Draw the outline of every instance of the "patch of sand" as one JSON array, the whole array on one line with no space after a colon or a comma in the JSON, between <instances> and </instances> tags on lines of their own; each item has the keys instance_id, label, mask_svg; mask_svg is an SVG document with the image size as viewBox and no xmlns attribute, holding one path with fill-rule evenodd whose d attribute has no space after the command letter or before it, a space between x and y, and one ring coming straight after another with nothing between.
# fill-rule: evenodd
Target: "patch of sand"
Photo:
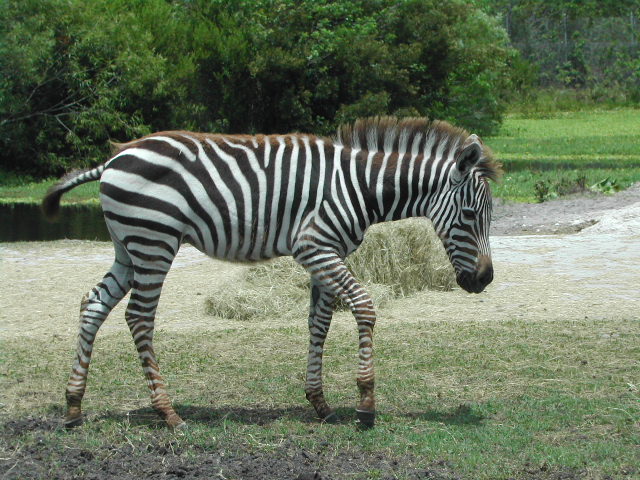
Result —
<instances>
[{"instance_id":1,"label":"patch of sand","mask_svg":"<svg viewBox=\"0 0 640 480\"><path fill-rule=\"evenodd\" d=\"M606 227L608 221L621 225L613 216L605 216L600 224L608 233L601 233L593 227L579 235L539 236L505 236L492 238L495 274L494 282L480 295L469 295L459 289L449 292L423 292L411 298L393 301L379 311L379 323L387 325L393 322L492 320L571 320L585 317L637 319L640 308L640 231ZM0 243L0 340L9 340L24 336L45 338L49 336L75 338L80 299L107 271L112 261L112 246L105 242L64 240L49 242ZM213 290L238 279L247 266L209 259L190 246L183 246L165 283L156 319L156 328L166 330L214 330L240 327L242 322L211 317L204 312L204 300ZM124 322L125 299L114 310L103 326L100 335L106 335L127 327ZM338 313L334 323L352 327L353 319L349 313ZM275 318L264 322L263 327L280 327L291 321ZM306 311L300 311L300 325L306 325Z\"/></svg>"}]
</instances>

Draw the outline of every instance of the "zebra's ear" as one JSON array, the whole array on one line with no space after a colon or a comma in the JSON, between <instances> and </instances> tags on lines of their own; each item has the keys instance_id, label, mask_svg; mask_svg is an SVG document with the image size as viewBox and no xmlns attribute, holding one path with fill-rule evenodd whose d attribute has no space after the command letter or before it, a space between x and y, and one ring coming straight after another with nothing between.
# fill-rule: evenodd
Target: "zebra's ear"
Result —
<instances>
[{"instance_id":1,"label":"zebra's ear","mask_svg":"<svg viewBox=\"0 0 640 480\"><path fill-rule=\"evenodd\" d=\"M479 161L482 155L482 143L480 139L477 135L473 134L468 137L459 153L456 155L456 167L461 176L465 176Z\"/></svg>"}]
</instances>

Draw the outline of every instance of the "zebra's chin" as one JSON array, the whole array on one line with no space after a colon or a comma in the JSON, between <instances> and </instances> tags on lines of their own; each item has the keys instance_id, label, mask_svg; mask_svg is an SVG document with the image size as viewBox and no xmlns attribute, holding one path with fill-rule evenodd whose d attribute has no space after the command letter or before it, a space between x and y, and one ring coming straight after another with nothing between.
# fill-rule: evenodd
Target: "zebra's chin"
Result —
<instances>
[{"instance_id":1,"label":"zebra's chin","mask_svg":"<svg viewBox=\"0 0 640 480\"><path fill-rule=\"evenodd\" d=\"M473 270L458 270L456 273L456 280L459 286L469 293L481 293L493 280L494 273L491 258L487 255L480 255L475 269Z\"/></svg>"}]
</instances>

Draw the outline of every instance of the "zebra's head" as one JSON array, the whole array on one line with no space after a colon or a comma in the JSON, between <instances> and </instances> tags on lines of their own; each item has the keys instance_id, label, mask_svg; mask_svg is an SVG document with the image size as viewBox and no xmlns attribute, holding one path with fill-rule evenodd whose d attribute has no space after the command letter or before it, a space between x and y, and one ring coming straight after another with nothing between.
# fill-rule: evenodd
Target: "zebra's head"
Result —
<instances>
[{"instance_id":1,"label":"zebra's head","mask_svg":"<svg viewBox=\"0 0 640 480\"><path fill-rule=\"evenodd\" d=\"M495 179L500 175L500 167L492 158L490 150L483 145L479 137L475 135L469 135L455 153L454 160L439 199L432 209L431 216L435 229L442 241L449 258L455 270L457 283L469 293L480 293L493 279L493 269L489 241L489 230L492 208L492 199L488 178Z\"/></svg>"}]
</instances>

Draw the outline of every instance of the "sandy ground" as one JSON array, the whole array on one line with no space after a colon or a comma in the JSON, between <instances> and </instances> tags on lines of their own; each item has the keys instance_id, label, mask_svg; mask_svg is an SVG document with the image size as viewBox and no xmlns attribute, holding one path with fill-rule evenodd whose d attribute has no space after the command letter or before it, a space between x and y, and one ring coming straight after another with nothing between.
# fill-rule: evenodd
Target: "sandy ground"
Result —
<instances>
[{"instance_id":1,"label":"sandy ground","mask_svg":"<svg viewBox=\"0 0 640 480\"><path fill-rule=\"evenodd\" d=\"M613 318L636 319L640 318L640 184L615 196L581 197L535 205L513 204L496 206L492 246L496 276L494 282L481 295L468 295L458 288L452 292L424 292L411 299L397 300L379 311L379 325L394 322L493 320L507 319L568 321L581 318ZM76 336L79 300L107 271L113 259L111 243L64 240L49 242L0 243L0 340L19 337ZM157 316L157 329L220 329L238 325L237 321L211 317L204 312L204 300L215 288L229 283L242 274L244 266L208 259L190 246L183 246L166 281ZM124 300L113 312L101 330L103 336L124 328ZM343 312L335 318L338 323L353 321ZM268 324L279 327L289 320L270 319ZM301 312L300 325L306 324L305 312ZM547 234L554 231L579 233Z\"/></svg>"}]
</instances>

